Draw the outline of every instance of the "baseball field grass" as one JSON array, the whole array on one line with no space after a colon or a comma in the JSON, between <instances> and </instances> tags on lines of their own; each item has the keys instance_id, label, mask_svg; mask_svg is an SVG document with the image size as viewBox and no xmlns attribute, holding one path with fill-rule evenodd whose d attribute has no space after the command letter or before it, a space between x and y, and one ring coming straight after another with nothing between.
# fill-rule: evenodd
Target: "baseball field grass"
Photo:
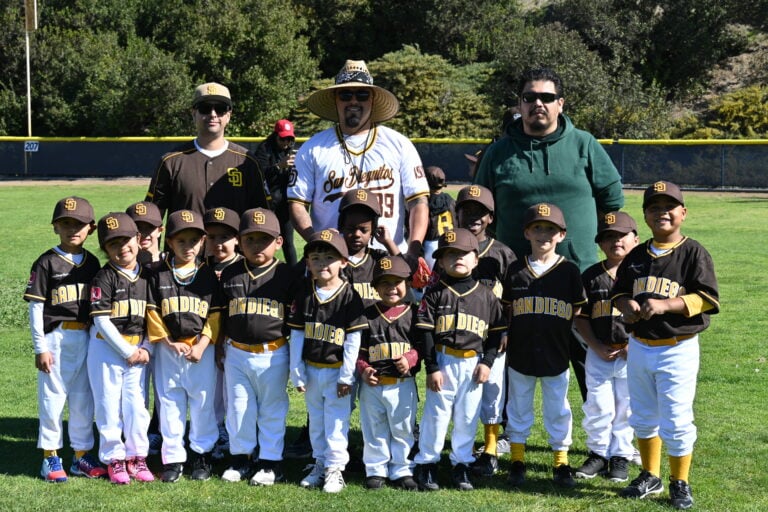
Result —
<instances>
[{"instance_id":1,"label":"baseball field grass","mask_svg":"<svg viewBox=\"0 0 768 512\"><path fill-rule=\"evenodd\" d=\"M143 197L146 183L116 181L0 184L0 217L2 221L0 251L0 501L1 511L24 510L66 511L70 510L151 511L273 510L298 511L318 510L501 511L670 511L666 491L658 497L637 501L623 500L616 495L623 486L600 478L579 482L574 490L562 491L551 484L551 458L539 413L528 447L529 480L523 488L513 492L504 484L509 461L502 459L500 475L477 483L475 492L450 491L447 454L443 459L440 477L445 489L435 493L407 493L391 489L373 492L363 489L364 473L347 470L347 487L339 496L305 490L297 486L308 460L286 461L287 482L267 489L223 482L217 476L208 482L150 483L116 487L107 481L93 481L71 477L67 484L47 484L38 477L42 453L36 448L37 428L36 373L27 322L26 303L21 299L33 260L58 241L49 223L54 202L70 194L89 198L99 217L111 210L121 210ZM731 194L711 192L685 194L689 214L682 231L700 242L713 254L720 287L721 313L712 317L712 325L701 337L701 365L695 409L699 433L691 474L696 511L768 511L768 313L768 255L765 223L768 218L768 194ZM578 466L586 456L580 399L572 381L571 402L574 412L574 443L570 456L571 465ZM305 410L302 397L292 392L287 438L293 439L304 420ZM639 192L627 191L627 211L639 221L642 240L650 235L642 221ZM352 452L359 455L361 443L357 413L353 413ZM85 246L104 260L94 235ZM73 454L68 446L60 452L68 466ZM151 456L150 468L159 471L159 456ZM664 459L661 478L666 481L669 469ZM423 374L418 377L423 399ZM225 467L220 463L215 469L218 475ZM640 471L633 466L630 479Z\"/></svg>"}]
</instances>

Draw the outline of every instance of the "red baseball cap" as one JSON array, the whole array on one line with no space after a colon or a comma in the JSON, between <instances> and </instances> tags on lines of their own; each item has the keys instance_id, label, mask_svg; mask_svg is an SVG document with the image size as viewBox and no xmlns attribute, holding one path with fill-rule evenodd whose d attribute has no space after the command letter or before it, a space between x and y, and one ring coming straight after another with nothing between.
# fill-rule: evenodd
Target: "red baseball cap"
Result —
<instances>
[{"instance_id":1,"label":"red baseball cap","mask_svg":"<svg viewBox=\"0 0 768 512\"><path fill-rule=\"evenodd\" d=\"M274 132L281 138L289 138L287 137L295 138L294 129L293 123L286 119L282 119L277 121L274 128Z\"/></svg>"}]
</instances>

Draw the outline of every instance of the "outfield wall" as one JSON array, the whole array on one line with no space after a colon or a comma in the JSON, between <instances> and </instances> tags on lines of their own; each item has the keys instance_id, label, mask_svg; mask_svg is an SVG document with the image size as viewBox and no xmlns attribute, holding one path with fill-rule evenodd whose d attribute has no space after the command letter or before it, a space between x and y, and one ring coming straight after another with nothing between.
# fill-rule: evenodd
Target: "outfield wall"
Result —
<instances>
[{"instance_id":1,"label":"outfield wall","mask_svg":"<svg viewBox=\"0 0 768 512\"><path fill-rule=\"evenodd\" d=\"M695 188L740 189L768 189L768 140L601 140L620 173L626 186L641 186L662 178ZM32 179L102 177L151 176L162 154L171 150L190 137L49 138L0 137L0 179ZM445 171L448 182L468 182L466 154L472 154L486 145L489 141L474 139L453 140L441 139L413 139L425 165L438 165ZM254 150L263 138L234 138L230 139ZM298 146L305 139L298 139Z\"/></svg>"}]
</instances>

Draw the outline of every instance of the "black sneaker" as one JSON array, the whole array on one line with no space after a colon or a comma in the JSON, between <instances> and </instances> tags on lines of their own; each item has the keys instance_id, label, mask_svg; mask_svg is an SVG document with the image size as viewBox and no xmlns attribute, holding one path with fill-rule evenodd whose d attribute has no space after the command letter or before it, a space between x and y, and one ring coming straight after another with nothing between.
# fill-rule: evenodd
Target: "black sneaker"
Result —
<instances>
[{"instance_id":1,"label":"black sneaker","mask_svg":"<svg viewBox=\"0 0 768 512\"><path fill-rule=\"evenodd\" d=\"M249 455L240 454L232 456L233 461L231 466L223 472L221 479L225 481L234 482L240 482L238 481L249 479L253 470L251 461Z\"/></svg>"},{"instance_id":2,"label":"black sneaker","mask_svg":"<svg viewBox=\"0 0 768 512\"><path fill-rule=\"evenodd\" d=\"M473 463L469 464L473 474L480 477L492 477L498 470L498 460L496 455L483 452Z\"/></svg>"},{"instance_id":3,"label":"black sneaker","mask_svg":"<svg viewBox=\"0 0 768 512\"><path fill-rule=\"evenodd\" d=\"M683 510L691 508L693 505L693 500L691 488L687 482L680 480L670 481L669 488L669 492L672 506L676 509Z\"/></svg>"},{"instance_id":4,"label":"black sneaker","mask_svg":"<svg viewBox=\"0 0 768 512\"><path fill-rule=\"evenodd\" d=\"M641 499L651 494L658 494L663 492L663 485L660 479L644 469L637 478L631 481L631 483L620 492L620 497L629 498Z\"/></svg>"},{"instance_id":5,"label":"black sneaker","mask_svg":"<svg viewBox=\"0 0 768 512\"><path fill-rule=\"evenodd\" d=\"M290 445L286 445L283 452L283 457L287 459L298 459L311 457L313 452L309 435L309 426L303 426L298 436Z\"/></svg>"},{"instance_id":6,"label":"black sneaker","mask_svg":"<svg viewBox=\"0 0 768 512\"><path fill-rule=\"evenodd\" d=\"M571 488L575 487L576 483L573 477L573 470L569 465L563 464L554 468L553 469L553 482L557 485L561 487L567 488Z\"/></svg>"},{"instance_id":7,"label":"black sneaker","mask_svg":"<svg viewBox=\"0 0 768 512\"><path fill-rule=\"evenodd\" d=\"M606 475L606 478L613 482L624 482L628 480L628 469L630 461L625 458L617 456L612 456L609 461L609 470Z\"/></svg>"},{"instance_id":8,"label":"black sneaker","mask_svg":"<svg viewBox=\"0 0 768 512\"><path fill-rule=\"evenodd\" d=\"M412 476L405 476L398 479L390 481L390 485L396 488L399 488L406 491L418 491L419 488L417 483Z\"/></svg>"},{"instance_id":9,"label":"black sneaker","mask_svg":"<svg viewBox=\"0 0 768 512\"><path fill-rule=\"evenodd\" d=\"M200 481L205 481L211 478L212 465L211 464L211 453L207 452L202 454L193 453L192 472L189 479Z\"/></svg>"},{"instance_id":10,"label":"black sneaker","mask_svg":"<svg viewBox=\"0 0 768 512\"><path fill-rule=\"evenodd\" d=\"M183 473L183 465L180 463L169 463L164 465L161 474L161 481L167 483L174 483L179 481Z\"/></svg>"},{"instance_id":11,"label":"black sneaker","mask_svg":"<svg viewBox=\"0 0 768 512\"><path fill-rule=\"evenodd\" d=\"M520 461L513 461L512 465L511 465L507 479L508 484L513 487L518 487L524 484L526 476L526 466L524 462Z\"/></svg>"},{"instance_id":12,"label":"black sneaker","mask_svg":"<svg viewBox=\"0 0 768 512\"><path fill-rule=\"evenodd\" d=\"M417 464L415 470L414 477L420 490L425 491L435 491L439 490L439 486L437 482L437 464Z\"/></svg>"},{"instance_id":13,"label":"black sneaker","mask_svg":"<svg viewBox=\"0 0 768 512\"><path fill-rule=\"evenodd\" d=\"M575 478L584 479L591 479L598 475L605 474L609 466L609 461L605 458L591 451L585 461L580 467L575 470L574 474Z\"/></svg>"},{"instance_id":14,"label":"black sneaker","mask_svg":"<svg viewBox=\"0 0 768 512\"><path fill-rule=\"evenodd\" d=\"M260 460L255 465L256 471L249 481L250 485L257 486L270 486L285 480L285 476L280 461Z\"/></svg>"},{"instance_id":15,"label":"black sneaker","mask_svg":"<svg viewBox=\"0 0 768 512\"><path fill-rule=\"evenodd\" d=\"M370 490L377 490L383 488L385 484L386 480L384 477L378 476L372 476L366 478L365 483L365 487Z\"/></svg>"},{"instance_id":16,"label":"black sneaker","mask_svg":"<svg viewBox=\"0 0 768 512\"><path fill-rule=\"evenodd\" d=\"M475 490L469 478L469 474L470 470L466 464L458 464L452 468L452 480L455 487L460 490L464 491L468 491Z\"/></svg>"}]
</instances>

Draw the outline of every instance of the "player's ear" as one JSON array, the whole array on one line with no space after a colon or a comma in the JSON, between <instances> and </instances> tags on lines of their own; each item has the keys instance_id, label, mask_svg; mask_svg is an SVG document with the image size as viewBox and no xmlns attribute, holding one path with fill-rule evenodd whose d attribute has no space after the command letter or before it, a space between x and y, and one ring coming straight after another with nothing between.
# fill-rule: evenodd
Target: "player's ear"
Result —
<instances>
[{"instance_id":1,"label":"player's ear","mask_svg":"<svg viewBox=\"0 0 768 512\"><path fill-rule=\"evenodd\" d=\"M90 235L96 231L97 227L94 221L89 224L89 230L88 235Z\"/></svg>"}]
</instances>

